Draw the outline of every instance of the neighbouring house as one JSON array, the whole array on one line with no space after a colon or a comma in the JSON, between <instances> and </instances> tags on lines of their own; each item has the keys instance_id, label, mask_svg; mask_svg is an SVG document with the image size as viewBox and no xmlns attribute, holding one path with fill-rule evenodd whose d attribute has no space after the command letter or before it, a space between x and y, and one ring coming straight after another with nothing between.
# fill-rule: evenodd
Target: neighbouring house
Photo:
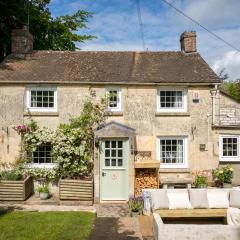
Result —
<instances>
[{"instance_id":1,"label":"neighbouring house","mask_svg":"<svg viewBox=\"0 0 240 240\"><path fill-rule=\"evenodd\" d=\"M217 168L219 164L231 164L235 170L234 184L240 184L240 103L218 90L221 81L199 54L196 47L196 32L185 32L180 36L181 51L157 52L92 52L32 51L33 38L26 29L19 29L12 32L12 54L6 57L0 66L0 161L12 162L18 154L20 138L12 127L26 120L30 114L40 125L55 128L61 123L67 122L70 117L78 116L81 110L83 99L89 95L89 87L96 91L96 99L100 99L107 91L113 94L108 107L110 113L106 124L96 131L96 152L94 162L94 196L95 202L107 200L127 200L134 192L135 178L139 178L159 172L161 182L174 179L180 183L186 182L191 172L201 170ZM43 167L51 167L53 164L50 156L51 146L40 146L33 156L32 166Z\"/></svg>"}]
</instances>

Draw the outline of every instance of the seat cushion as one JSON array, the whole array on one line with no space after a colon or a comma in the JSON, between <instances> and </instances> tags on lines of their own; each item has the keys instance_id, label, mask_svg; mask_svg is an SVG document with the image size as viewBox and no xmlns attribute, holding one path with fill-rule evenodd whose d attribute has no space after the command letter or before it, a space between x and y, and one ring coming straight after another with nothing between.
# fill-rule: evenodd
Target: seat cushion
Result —
<instances>
[{"instance_id":1,"label":"seat cushion","mask_svg":"<svg viewBox=\"0 0 240 240\"><path fill-rule=\"evenodd\" d=\"M229 206L229 202L228 195L229 197L229 192L223 189L207 189L207 196L208 200L209 208L228 208Z\"/></svg>"},{"instance_id":2,"label":"seat cushion","mask_svg":"<svg viewBox=\"0 0 240 240\"><path fill-rule=\"evenodd\" d=\"M167 195L167 190L165 189L159 189L155 191L152 191L150 192L151 196L151 201L150 199L152 209L154 210L159 209L168 209L169 207L169 203Z\"/></svg>"},{"instance_id":3,"label":"seat cushion","mask_svg":"<svg viewBox=\"0 0 240 240\"><path fill-rule=\"evenodd\" d=\"M168 191L167 189L167 194L169 202L169 209L185 209L192 208L191 203L190 205L189 197L187 189L183 189L179 190L175 189L169 189Z\"/></svg>"},{"instance_id":4,"label":"seat cushion","mask_svg":"<svg viewBox=\"0 0 240 240\"><path fill-rule=\"evenodd\" d=\"M209 208L209 206L207 196L207 189L189 189L189 194L191 206L194 208Z\"/></svg>"},{"instance_id":5,"label":"seat cushion","mask_svg":"<svg viewBox=\"0 0 240 240\"><path fill-rule=\"evenodd\" d=\"M236 208L240 208L240 190L234 189L235 190L231 190L230 193L230 201L229 203L230 207Z\"/></svg>"}]
</instances>

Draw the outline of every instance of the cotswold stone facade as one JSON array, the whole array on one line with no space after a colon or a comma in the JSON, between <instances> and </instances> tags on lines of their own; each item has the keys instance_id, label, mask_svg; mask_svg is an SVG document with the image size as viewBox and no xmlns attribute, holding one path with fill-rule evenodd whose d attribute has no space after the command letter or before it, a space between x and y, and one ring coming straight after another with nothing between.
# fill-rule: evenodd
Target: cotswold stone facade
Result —
<instances>
[{"instance_id":1,"label":"cotswold stone facade","mask_svg":"<svg viewBox=\"0 0 240 240\"><path fill-rule=\"evenodd\" d=\"M42 51L23 55L20 60L14 55L10 55L0 66L0 162L13 162L18 155L20 142L20 138L13 129L15 125L26 122L30 110L32 118L38 122L40 126L55 128L61 123L66 123L71 118L79 115L84 99L89 96L89 87L95 94L96 102L109 91L117 95L111 99L107 124L102 130L96 131L96 139L97 143L94 165L95 202L107 200L127 200L129 196L134 195L134 178L136 162L142 161L137 156L143 155L142 159L146 162L160 163L159 173L160 177L183 179L189 176L191 172L201 170L211 170L222 164L230 164L236 169L235 173L234 184L240 184L240 103L219 91L220 81L217 77L196 51L196 34L191 32L181 36L182 52L145 52L141 53L129 52L46 52ZM114 185L108 186L109 181L123 191L108 194L107 187L115 189ZM45 163L44 154L37 164ZM184 38L191 38L186 44ZM108 181L104 182L105 176Z\"/></svg>"}]
</instances>

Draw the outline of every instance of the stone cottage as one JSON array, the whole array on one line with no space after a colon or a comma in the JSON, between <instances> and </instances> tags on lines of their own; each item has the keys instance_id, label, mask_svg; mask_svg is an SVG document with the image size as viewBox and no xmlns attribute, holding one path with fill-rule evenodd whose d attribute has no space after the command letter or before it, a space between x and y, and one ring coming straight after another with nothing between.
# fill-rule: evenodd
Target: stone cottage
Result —
<instances>
[{"instance_id":1,"label":"stone cottage","mask_svg":"<svg viewBox=\"0 0 240 240\"><path fill-rule=\"evenodd\" d=\"M18 154L20 138L12 128L15 124L23 123L31 115L40 125L55 128L61 123L68 121L70 117L76 116L80 113L83 99L89 95L89 87L96 92L97 100L108 92L114 94L109 103L108 109L111 113L108 117L107 123L96 131L96 140L101 148L96 148L96 154L94 173L94 180L95 188L94 192L95 202L109 200L127 200L134 192L135 177L139 174L159 172L160 182L183 183L188 183L189 176L192 171L216 168L220 164L230 163L235 169L234 184L240 184L240 103L218 90L221 81L196 50L196 32L184 32L180 38L181 51L171 52L91 52L32 51L32 44L33 39L30 33L25 29L14 30L12 37L12 54L6 57L0 66L0 161L12 162ZM33 156L32 167L52 167L53 163L50 155L51 147L42 145Z\"/></svg>"}]
</instances>

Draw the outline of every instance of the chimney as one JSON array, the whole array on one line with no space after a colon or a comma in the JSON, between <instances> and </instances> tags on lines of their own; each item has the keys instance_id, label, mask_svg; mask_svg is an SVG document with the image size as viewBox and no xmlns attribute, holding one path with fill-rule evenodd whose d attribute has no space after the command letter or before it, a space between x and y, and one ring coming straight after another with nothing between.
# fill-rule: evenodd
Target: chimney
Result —
<instances>
[{"instance_id":1,"label":"chimney","mask_svg":"<svg viewBox=\"0 0 240 240\"><path fill-rule=\"evenodd\" d=\"M26 54L32 52L33 48L33 36L30 34L26 25L25 25L21 28L23 29L15 29L12 31L11 38L11 50L13 54L21 55L22 54Z\"/></svg>"},{"instance_id":2,"label":"chimney","mask_svg":"<svg viewBox=\"0 0 240 240\"><path fill-rule=\"evenodd\" d=\"M197 52L196 43L196 32L194 31L186 31L182 33L180 37L181 48L181 52L182 51L186 53L192 53Z\"/></svg>"}]
</instances>

